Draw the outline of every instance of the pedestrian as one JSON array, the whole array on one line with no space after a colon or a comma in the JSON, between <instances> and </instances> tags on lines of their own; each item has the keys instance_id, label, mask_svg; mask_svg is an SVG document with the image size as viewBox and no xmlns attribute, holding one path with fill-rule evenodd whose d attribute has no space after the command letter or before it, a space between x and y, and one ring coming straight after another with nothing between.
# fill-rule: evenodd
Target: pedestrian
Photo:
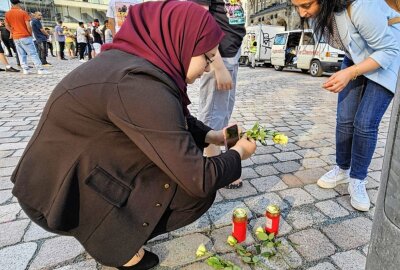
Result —
<instances>
[{"instance_id":1,"label":"pedestrian","mask_svg":"<svg viewBox=\"0 0 400 270\"><path fill-rule=\"evenodd\" d=\"M249 55L250 59L249 59L251 64L250 67L254 69L255 67L255 58L257 51L257 42L253 33L251 36L249 50Z\"/></svg>"},{"instance_id":2,"label":"pedestrian","mask_svg":"<svg viewBox=\"0 0 400 270\"><path fill-rule=\"evenodd\" d=\"M219 47L219 52L215 58L215 61L211 64L212 72L204 74L200 80L199 103L198 116L199 120L214 129L218 130L227 126L234 107L237 83L237 77L242 40L246 33L244 11L240 1L210 0L191 0L201 5L209 11L223 30L225 35ZM210 144L205 151L205 155L209 157L221 154L220 146ZM234 189L242 187L242 180L240 178L226 188Z\"/></svg>"},{"instance_id":3,"label":"pedestrian","mask_svg":"<svg viewBox=\"0 0 400 270\"><path fill-rule=\"evenodd\" d=\"M129 7L136 4L141 3L142 3L142 0L110 0L108 6L107 12L106 15L108 19L109 27L113 37L118 32L122 25L128 15Z\"/></svg>"},{"instance_id":4,"label":"pedestrian","mask_svg":"<svg viewBox=\"0 0 400 270\"><path fill-rule=\"evenodd\" d=\"M93 39L94 57L100 53L101 51L101 46L103 43L103 38L101 30L99 21L98 19L94 19L93 24L92 33Z\"/></svg>"},{"instance_id":5,"label":"pedestrian","mask_svg":"<svg viewBox=\"0 0 400 270\"><path fill-rule=\"evenodd\" d=\"M56 40L59 46L59 58L62 60L67 60L65 57L64 51L65 49L65 38L63 26L62 25L63 23L60 19L57 23L57 24L54 31L55 40Z\"/></svg>"},{"instance_id":6,"label":"pedestrian","mask_svg":"<svg viewBox=\"0 0 400 270\"><path fill-rule=\"evenodd\" d=\"M18 65L20 65L17 52L13 39L11 38L11 34L9 30L6 29L5 23L3 19L1 19L0 22L0 34L1 32L0 38L7 49L8 53L8 57L13 57L13 53L11 52L14 52L16 60Z\"/></svg>"},{"instance_id":7,"label":"pedestrian","mask_svg":"<svg viewBox=\"0 0 400 270\"><path fill-rule=\"evenodd\" d=\"M51 64L47 62L47 44L48 34L43 27L41 23L42 17L42 13L38 11L33 14L33 19L31 20L32 24L32 29L33 35L35 38L38 51L39 57L43 66L51 66Z\"/></svg>"},{"instance_id":8,"label":"pedestrian","mask_svg":"<svg viewBox=\"0 0 400 270\"><path fill-rule=\"evenodd\" d=\"M29 55L33 61L38 74L42 75L50 73L43 68L41 61L37 53L36 47L33 42L32 34L32 30L30 24L31 19L28 13L21 8L20 4L20 0L10 0L12 5L11 10L5 13L5 18L6 28L10 31L18 52L18 56L20 60L21 66L23 70L23 74L27 75L31 73L27 60L27 56Z\"/></svg>"},{"instance_id":9,"label":"pedestrian","mask_svg":"<svg viewBox=\"0 0 400 270\"><path fill-rule=\"evenodd\" d=\"M53 41L54 39L52 31L48 28L46 26L45 31L46 31L48 35L47 42L48 48L50 51L52 57L55 57L53 50ZM48 53L47 54L48 56Z\"/></svg>"},{"instance_id":10,"label":"pedestrian","mask_svg":"<svg viewBox=\"0 0 400 270\"><path fill-rule=\"evenodd\" d=\"M68 27L64 27L65 42L65 46L69 56L69 59L73 59L76 57L75 54L75 37L74 35Z\"/></svg>"},{"instance_id":11,"label":"pedestrian","mask_svg":"<svg viewBox=\"0 0 400 270\"><path fill-rule=\"evenodd\" d=\"M321 41L322 37L330 46L344 51L346 56L343 61L341 70L329 77L322 87L333 93L339 93L338 98L336 128L336 166L320 178L317 183L321 188L333 188L340 184L349 182L349 191L352 206L359 211L368 211L370 207L370 201L366 188L368 169L376 146L379 124L394 95L400 64L400 23L393 27L387 24L389 19L400 15L390 8L384 1L362 0L348 1L348 5L340 0L323 1L319 0L292 0L292 3L297 9L304 23L309 18L314 31Z\"/></svg>"},{"instance_id":12,"label":"pedestrian","mask_svg":"<svg viewBox=\"0 0 400 270\"><path fill-rule=\"evenodd\" d=\"M0 71L13 72L20 72L20 70L13 68L9 63L6 57L5 57L3 48L0 43L0 62L5 65L5 69L1 68L0 67Z\"/></svg>"},{"instance_id":13,"label":"pedestrian","mask_svg":"<svg viewBox=\"0 0 400 270\"><path fill-rule=\"evenodd\" d=\"M104 22L104 26L102 31L104 39L104 43L111 43L113 39L113 37L110 27L109 29L109 24L108 20L105 20Z\"/></svg>"},{"instance_id":14,"label":"pedestrian","mask_svg":"<svg viewBox=\"0 0 400 270\"><path fill-rule=\"evenodd\" d=\"M94 54L93 42L93 38L92 31L93 27L92 22L88 22L87 25L86 31L87 39L87 51L88 59L91 60L93 58Z\"/></svg>"},{"instance_id":15,"label":"pedestrian","mask_svg":"<svg viewBox=\"0 0 400 270\"><path fill-rule=\"evenodd\" d=\"M223 144L223 132L210 129L191 115L187 107L190 103L187 93L187 84L193 83L204 71L209 70L210 59L214 58L223 35L222 31L207 11L194 3L179 1L153 1L131 7L126 22L120 30L113 43L104 45L103 51L99 56L75 69L56 86L45 107L37 128L11 178L14 183L13 193L28 216L46 230L77 238L91 256L101 263L121 269L149 269L158 264L158 256L141 248L148 240L156 236L188 225L204 214L211 206L218 190L238 178L241 172L241 159L246 159L256 151L256 141L243 137L229 150L218 157L204 158L202 149L208 143Z\"/></svg>"},{"instance_id":16,"label":"pedestrian","mask_svg":"<svg viewBox=\"0 0 400 270\"><path fill-rule=\"evenodd\" d=\"M84 54L86 50L87 42L87 35L85 27L84 29L84 24L83 22L79 22L79 23L76 34L77 36L77 42L79 50L79 61L82 62L86 62L86 60L84 58Z\"/></svg>"}]
</instances>

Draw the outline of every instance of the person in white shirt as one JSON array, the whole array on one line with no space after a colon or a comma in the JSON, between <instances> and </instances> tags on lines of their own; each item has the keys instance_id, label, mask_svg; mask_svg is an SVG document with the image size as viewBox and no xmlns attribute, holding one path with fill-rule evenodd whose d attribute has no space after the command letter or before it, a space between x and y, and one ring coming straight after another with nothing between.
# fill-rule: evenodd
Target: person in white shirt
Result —
<instances>
[{"instance_id":1,"label":"person in white shirt","mask_svg":"<svg viewBox=\"0 0 400 270\"><path fill-rule=\"evenodd\" d=\"M84 54L86 49L87 41L88 43L87 37L87 33L85 27L84 29L84 24L83 22L79 22L79 26L77 29L77 41L79 49L79 60L80 62L84 62L87 60L84 60Z\"/></svg>"},{"instance_id":2,"label":"person in white shirt","mask_svg":"<svg viewBox=\"0 0 400 270\"><path fill-rule=\"evenodd\" d=\"M109 3L106 16L108 17L109 25L109 27L111 31L113 36L115 36L116 32L118 32L120 28L128 14L128 11L130 6L136 4L144 2L141 0L110 0Z\"/></svg>"}]
</instances>

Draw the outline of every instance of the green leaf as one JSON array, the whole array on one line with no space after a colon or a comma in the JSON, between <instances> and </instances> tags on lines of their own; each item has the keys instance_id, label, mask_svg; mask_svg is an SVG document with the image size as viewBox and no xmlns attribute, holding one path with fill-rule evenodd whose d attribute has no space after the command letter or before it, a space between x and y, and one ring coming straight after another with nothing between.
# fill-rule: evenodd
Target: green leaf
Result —
<instances>
[{"instance_id":1,"label":"green leaf","mask_svg":"<svg viewBox=\"0 0 400 270\"><path fill-rule=\"evenodd\" d=\"M273 240L275 238L275 234L273 233L272 233L268 235L268 239L271 240Z\"/></svg>"},{"instance_id":2,"label":"green leaf","mask_svg":"<svg viewBox=\"0 0 400 270\"><path fill-rule=\"evenodd\" d=\"M232 266L228 266L223 268L225 270L233 270L233 267Z\"/></svg>"},{"instance_id":3,"label":"green leaf","mask_svg":"<svg viewBox=\"0 0 400 270\"><path fill-rule=\"evenodd\" d=\"M252 260L254 263L258 263L260 260L261 259L257 256L254 256L252 259Z\"/></svg>"},{"instance_id":4,"label":"green leaf","mask_svg":"<svg viewBox=\"0 0 400 270\"><path fill-rule=\"evenodd\" d=\"M265 233L260 232L260 233L257 234L257 236L259 239L260 240L264 241L269 239L268 235Z\"/></svg>"},{"instance_id":5,"label":"green leaf","mask_svg":"<svg viewBox=\"0 0 400 270\"><path fill-rule=\"evenodd\" d=\"M266 246L268 248L272 248L276 245L272 242L268 242Z\"/></svg>"},{"instance_id":6,"label":"green leaf","mask_svg":"<svg viewBox=\"0 0 400 270\"><path fill-rule=\"evenodd\" d=\"M256 254L260 254L261 252L261 246L259 245L255 245L256 253Z\"/></svg>"},{"instance_id":7,"label":"green leaf","mask_svg":"<svg viewBox=\"0 0 400 270\"><path fill-rule=\"evenodd\" d=\"M271 252L264 252L260 254L262 257L268 258L273 256L274 254Z\"/></svg>"},{"instance_id":8,"label":"green leaf","mask_svg":"<svg viewBox=\"0 0 400 270\"><path fill-rule=\"evenodd\" d=\"M242 258L243 262L247 263L251 263L252 261L253 260L249 257L242 257L241 260Z\"/></svg>"},{"instance_id":9,"label":"green leaf","mask_svg":"<svg viewBox=\"0 0 400 270\"><path fill-rule=\"evenodd\" d=\"M238 244L236 244L235 247L237 250L245 251L246 250L242 245Z\"/></svg>"},{"instance_id":10,"label":"green leaf","mask_svg":"<svg viewBox=\"0 0 400 270\"><path fill-rule=\"evenodd\" d=\"M234 265L233 268L233 270L243 270L238 266Z\"/></svg>"}]
</instances>

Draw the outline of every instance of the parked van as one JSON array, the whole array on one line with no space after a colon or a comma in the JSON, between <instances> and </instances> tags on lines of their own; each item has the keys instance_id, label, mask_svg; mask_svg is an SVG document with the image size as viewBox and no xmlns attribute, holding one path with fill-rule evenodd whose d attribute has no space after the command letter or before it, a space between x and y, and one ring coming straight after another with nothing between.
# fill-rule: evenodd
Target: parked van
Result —
<instances>
[{"instance_id":1,"label":"parked van","mask_svg":"<svg viewBox=\"0 0 400 270\"><path fill-rule=\"evenodd\" d=\"M329 45L323 40L318 43L318 39L316 35L313 34L312 30L294 30L292 31L285 31L276 34L272 48L271 55L271 62L275 69L275 70L280 71L287 67L292 67L301 69L305 73L310 72L311 76L321 76L323 72L331 72L339 70L345 54L340 50L334 48Z\"/></svg>"},{"instance_id":2,"label":"parked van","mask_svg":"<svg viewBox=\"0 0 400 270\"><path fill-rule=\"evenodd\" d=\"M274 40L276 34L285 30L284 26L260 25L253 26L246 27L246 35L243 40L241 50L241 56L239 62L241 64L249 65L250 44L251 36L255 34L255 39L257 43L257 51L255 55L256 66L257 65L271 64L271 50Z\"/></svg>"}]
</instances>

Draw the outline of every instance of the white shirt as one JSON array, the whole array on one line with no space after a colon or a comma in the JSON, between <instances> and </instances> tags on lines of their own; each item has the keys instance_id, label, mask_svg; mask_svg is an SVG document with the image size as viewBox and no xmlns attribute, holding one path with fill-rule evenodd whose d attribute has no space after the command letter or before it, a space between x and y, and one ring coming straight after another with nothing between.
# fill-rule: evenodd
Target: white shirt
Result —
<instances>
[{"instance_id":1,"label":"white shirt","mask_svg":"<svg viewBox=\"0 0 400 270\"><path fill-rule=\"evenodd\" d=\"M84 28L80 27L78 27L77 30L77 43L87 43L86 33Z\"/></svg>"},{"instance_id":2,"label":"white shirt","mask_svg":"<svg viewBox=\"0 0 400 270\"><path fill-rule=\"evenodd\" d=\"M110 43L114 40L113 39L112 33L110 29L106 29L105 32L105 43Z\"/></svg>"},{"instance_id":3,"label":"white shirt","mask_svg":"<svg viewBox=\"0 0 400 270\"><path fill-rule=\"evenodd\" d=\"M141 0L110 0L109 3L106 16L109 18L113 18L115 21L115 29L117 33L128 14L129 6L144 2Z\"/></svg>"}]
</instances>

